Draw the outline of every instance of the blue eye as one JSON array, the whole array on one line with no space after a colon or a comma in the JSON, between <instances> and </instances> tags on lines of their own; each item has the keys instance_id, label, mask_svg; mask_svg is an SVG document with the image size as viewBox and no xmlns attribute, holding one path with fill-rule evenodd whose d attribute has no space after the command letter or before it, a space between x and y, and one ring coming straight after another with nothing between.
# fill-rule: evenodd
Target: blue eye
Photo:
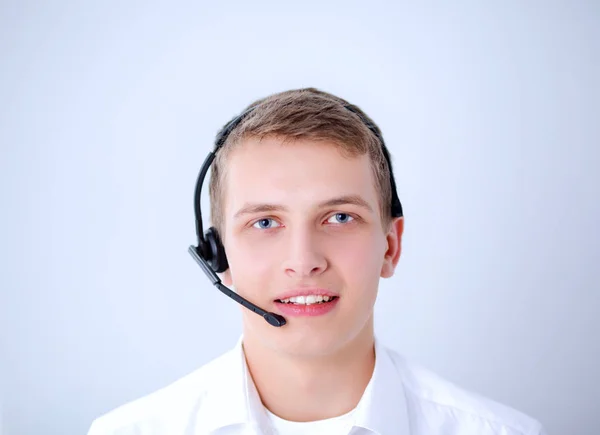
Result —
<instances>
[{"instance_id":1,"label":"blue eye","mask_svg":"<svg viewBox=\"0 0 600 435\"><path fill-rule=\"evenodd\" d=\"M276 222L272 219L268 218L264 218L259 220L253 224L253 227L261 229L269 229L274 227L269 224Z\"/></svg>"},{"instance_id":2,"label":"blue eye","mask_svg":"<svg viewBox=\"0 0 600 435\"><path fill-rule=\"evenodd\" d=\"M280 226L282 226L273 219L269 218L264 218L255 222L252 227L259 229L263 229L263 230L275 228ZM330 217L327 221L329 223L345 224L354 220L355 218L346 213L336 213ZM335 218L337 222L331 222L331 219L333 219Z\"/></svg>"},{"instance_id":3,"label":"blue eye","mask_svg":"<svg viewBox=\"0 0 600 435\"><path fill-rule=\"evenodd\" d=\"M342 223L343 224L348 222L354 219L353 217L346 213L337 213L330 218L329 217L328 223L330 219L335 218L338 220L338 223Z\"/></svg>"}]
</instances>

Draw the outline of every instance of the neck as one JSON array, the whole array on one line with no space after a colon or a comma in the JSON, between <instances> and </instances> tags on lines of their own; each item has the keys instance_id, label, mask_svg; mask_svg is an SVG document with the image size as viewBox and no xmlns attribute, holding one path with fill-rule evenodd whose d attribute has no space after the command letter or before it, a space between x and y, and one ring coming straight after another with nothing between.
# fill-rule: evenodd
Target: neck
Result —
<instances>
[{"instance_id":1,"label":"neck","mask_svg":"<svg viewBox=\"0 0 600 435\"><path fill-rule=\"evenodd\" d=\"M316 357L302 358L275 351L266 347L258 340L244 336L243 343L244 351L249 371L264 406L274 414L286 420L299 422L316 421L339 416L349 412L357 406L373 374L375 360L373 326L372 320L359 335L334 353Z\"/></svg>"}]
</instances>

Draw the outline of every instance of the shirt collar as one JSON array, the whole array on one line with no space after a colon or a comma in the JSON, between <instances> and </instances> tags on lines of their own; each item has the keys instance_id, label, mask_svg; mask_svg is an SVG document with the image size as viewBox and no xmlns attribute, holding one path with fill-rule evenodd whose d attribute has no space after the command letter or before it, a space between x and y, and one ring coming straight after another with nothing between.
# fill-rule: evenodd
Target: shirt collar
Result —
<instances>
[{"instance_id":1,"label":"shirt collar","mask_svg":"<svg viewBox=\"0 0 600 435\"><path fill-rule=\"evenodd\" d=\"M202 422L202 426L212 431L224 427L238 425L246 427L253 426L258 433L271 434L272 432L268 418L247 367L242 345L242 337L240 337L235 347L220 358L218 368L214 373L197 422ZM391 432L401 435L409 434L407 406L401 375L385 347L375 337L375 365L372 377L354 413L354 426L366 429L376 434L386 434Z\"/></svg>"},{"instance_id":2,"label":"shirt collar","mask_svg":"<svg viewBox=\"0 0 600 435\"><path fill-rule=\"evenodd\" d=\"M388 351L376 337L375 339L375 365L372 377L355 411L355 421L354 426L366 429L376 434L383 434L394 433L400 435L409 435L409 425L407 403L400 371L392 359Z\"/></svg>"},{"instance_id":3,"label":"shirt collar","mask_svg":"<svg viewBox=\"0 0 600 435\"><path fill-rule=\"evenodd\" d=\"M201 413L198 418L198 429L201 427L209 430L209 434L218 429L230 426L252 426L260 429L259 433L271 434L267 416L255 386L251 378L246 362L242 344L242 337L240 337L235 347L225 354L217 361L218 369L211 373L212 377L209 381L210 386L204 399ZM202 430L196 433L204 433Z\"/></svg>"}]
</instances>

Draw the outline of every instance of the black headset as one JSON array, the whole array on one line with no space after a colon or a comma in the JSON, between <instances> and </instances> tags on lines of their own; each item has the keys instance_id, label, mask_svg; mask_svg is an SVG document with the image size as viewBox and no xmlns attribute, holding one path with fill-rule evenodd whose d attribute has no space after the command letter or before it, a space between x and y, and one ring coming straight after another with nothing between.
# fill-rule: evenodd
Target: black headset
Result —
<instances>
[{"instance_id":1,"label":"black headset","mask_svg":"<svg viewBox=\"0 0 600 435\"><path fill-rule=\"evenodd\" d=\"M208 170L220 148L223 146L231 132L254 110L256 106L249 108L226 124L216 136L214 148L205 159L198 176L195 189L194 202L196 233L198 242L197 246L191 245L188 250L192 256L215 286L222 292L243 306L260 315L271 325L279 327L286 324L285 318L278 314L268 312L253 304L222 284L217 274L226 271L229 267L224 247L216 229L211 226L203 235L203 227L201 209L201 192L203 183ZM398 196L389 152L377 127L363 116L354 105L347 104L343 106L358 116L361 120L377 138L382 147L383 153L388 164L390 175L392 199L391 210L392 217L403 217L403 210Z\"/></svg>"}]
</instances>

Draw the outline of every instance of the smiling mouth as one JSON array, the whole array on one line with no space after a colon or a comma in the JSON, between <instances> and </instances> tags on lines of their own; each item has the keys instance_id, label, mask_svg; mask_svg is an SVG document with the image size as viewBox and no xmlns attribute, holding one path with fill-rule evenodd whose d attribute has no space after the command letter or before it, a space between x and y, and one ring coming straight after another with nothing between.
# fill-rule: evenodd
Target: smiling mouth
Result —
<instances>
[{"instance_id":1,"label":"smiling mouth","mask_svg":"<svg viewBox=\"0 0 600 435\"><path fill-rule=\"evenodd\" d=\"M278 299L274 302L285 304L296 305L320 305L330 303L339 298L335 296L307 295L309 296L301 296L293 297L285 299Z\"/></svg>"}]
</instances>

